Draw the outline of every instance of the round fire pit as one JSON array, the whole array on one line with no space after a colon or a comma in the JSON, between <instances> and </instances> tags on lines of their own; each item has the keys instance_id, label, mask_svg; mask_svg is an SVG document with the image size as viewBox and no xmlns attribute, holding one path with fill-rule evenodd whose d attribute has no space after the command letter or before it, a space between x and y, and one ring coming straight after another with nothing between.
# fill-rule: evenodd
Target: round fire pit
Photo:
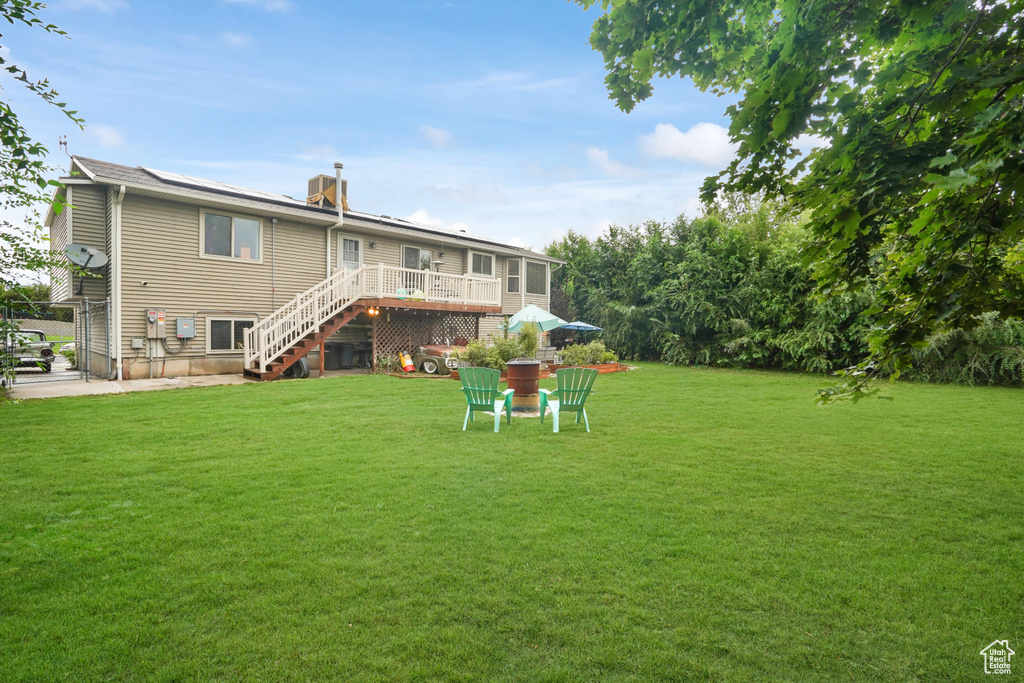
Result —
<instances>
[{"instance_id":1,"label":"round fire pit","mask_svg":"<svg viewBox=\"0 0 1024 683\"><path fill-rule=\"evenodd\" d=\"M507 362L508 386L514 390L511 409L515 412L534 412L539 410L539 383L541 362L537 359L526 357L518 357Z\"/></svg>"}]
</instances>

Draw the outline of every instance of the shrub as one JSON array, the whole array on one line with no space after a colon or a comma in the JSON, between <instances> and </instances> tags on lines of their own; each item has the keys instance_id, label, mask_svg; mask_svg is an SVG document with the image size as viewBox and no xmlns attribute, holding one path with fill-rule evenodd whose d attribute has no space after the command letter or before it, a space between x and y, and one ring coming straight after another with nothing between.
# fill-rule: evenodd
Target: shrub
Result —
<instances>
[{"instance_id":1,"label":"shrub","mask_svg":"<svg viewBox=\"0 0 1024 683\"><path fill-rule=\"evenodd\" d=\"M74 369L76 368L76 353L75 349L71 348L61 348L59 352L61 355L68 359L71 368Z\"/></svg>"},{"instance_id":2,"label":"shrub","mask_svg":"<svg viewBox=\"0 0 1024 683\"><path fill-rule=\"evenodd\" d=\"M376 360L377 360L375 372L379 374L388 374L402 371L402 365L397 354L391 355L378 354Z\"/></svg>"},{"instance_id":3,"label":"shrub","mask_svg":"<svg viewBox=\"0 0 1024 683\"><path fill-rule=\"evenodd\" d=\"M585 345L579 344L568 346L561 350L560 355L563 364L571 366L595 365L601 363L616 362L618 358L616 354L606 349L603 343L595 341Z\"/></svg>"},{"instance_id":4,"label":"shrub","mask_svg":"<svg viewBox=\"0 0 1024 683\"><path fill-rule=\"evenodd\" d=\"M507 362L517 357L530 354L525 353L522 346L522 333L515 338L496 337L492 335L489 339L489 344L479 339L473 340L466 346L465 350L455 352L453 356L467 365L475 367L484 367L496 369L503 372L507 369ZM536 350L536 332L533 336L534 344L534 353Z\"/></svg>"},{"instance_id":5,"label":"shrub","mask_svg":"<svg viewBox=\"0 0 1024 683\"><path fill-rule=\"evenodd\" d=\"M907 378L935 382L946 382L972 385L981 384L1019 385L1024 383L1024 320L999 320L994 312L977 317L977 326L969 330L958 329L933 336L926 347L914 351L913 365L905 374Z\"/></svg>"},{"instance_id":6,"label":"shrub","mask_svg":"<svg viewBox=\"0 0 1024 683\"><path fill-rule=\"evenodd\" d=\"M535 358L538 347L538 331L536 325L532 322L525 322L517 336L520 351L520 355Z\"/></svg>"}]
</instances>

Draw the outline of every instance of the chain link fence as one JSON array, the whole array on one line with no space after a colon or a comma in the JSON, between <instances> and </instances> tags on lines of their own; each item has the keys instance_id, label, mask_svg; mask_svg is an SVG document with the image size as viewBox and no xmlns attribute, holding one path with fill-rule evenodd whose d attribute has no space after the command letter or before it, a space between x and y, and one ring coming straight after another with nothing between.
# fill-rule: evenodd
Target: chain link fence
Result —
<instances>
[{"instance_id":1,"label":"chain link fence","mask_svg":"<svg viewBox=\"0 0 1024 683\"><path fill-rule=\"evenodd\" d=\"M0 308L0 383L5 386L43 382L100 379L110 379L113 372L110 306L108 300L91 301L87 300L72 302L21 302Z\"/></svg>"}]
</instances>

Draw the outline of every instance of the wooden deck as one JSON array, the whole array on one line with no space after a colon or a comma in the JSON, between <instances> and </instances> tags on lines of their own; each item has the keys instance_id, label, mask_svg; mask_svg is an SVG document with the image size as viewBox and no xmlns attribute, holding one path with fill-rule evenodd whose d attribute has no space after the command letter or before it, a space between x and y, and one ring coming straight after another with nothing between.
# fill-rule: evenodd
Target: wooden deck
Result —
<instances>
[{"instance_id":1,"label":"wooden deck","mask_svg":"<svg viewBox=\"0 0 1024 683\"><path fill-rule=\"evenodd\" d=\"M465 313L498 314L502 312L501 306L476 305L447 302L424 301L394 298L360 298L357 303L365 307L378 307L384 309L411 310L417 309L424 310L445 311Z\"/></svg>"}]
</instances>

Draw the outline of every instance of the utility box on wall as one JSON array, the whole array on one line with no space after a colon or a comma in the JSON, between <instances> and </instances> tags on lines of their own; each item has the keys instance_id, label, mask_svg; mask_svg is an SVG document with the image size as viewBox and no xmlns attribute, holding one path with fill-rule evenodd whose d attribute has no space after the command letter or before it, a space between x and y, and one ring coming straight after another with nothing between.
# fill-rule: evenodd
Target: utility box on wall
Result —
<instances>
[{"instance_id":1,"label":"utility box on wall","mask_svg":"<svg viewBox=\"0 0 1024 683\"><path fill-rule=\"evenodd\" d=\"M180 339L190 339L195 337L195 318L182 318L180 317L176 319L176 337Z\"/></svg>"},{"instance_id":2,"label":"utility box on wall","mask_svg":"<svg viewBox=\"0 0 1024 683\"><path fill-rule=\"evenodd\" d=\"M166 335L166 319L165 310L161 308L149 308L147 311L147 339L163 339Z\"/></svg>"}]
</instances>

